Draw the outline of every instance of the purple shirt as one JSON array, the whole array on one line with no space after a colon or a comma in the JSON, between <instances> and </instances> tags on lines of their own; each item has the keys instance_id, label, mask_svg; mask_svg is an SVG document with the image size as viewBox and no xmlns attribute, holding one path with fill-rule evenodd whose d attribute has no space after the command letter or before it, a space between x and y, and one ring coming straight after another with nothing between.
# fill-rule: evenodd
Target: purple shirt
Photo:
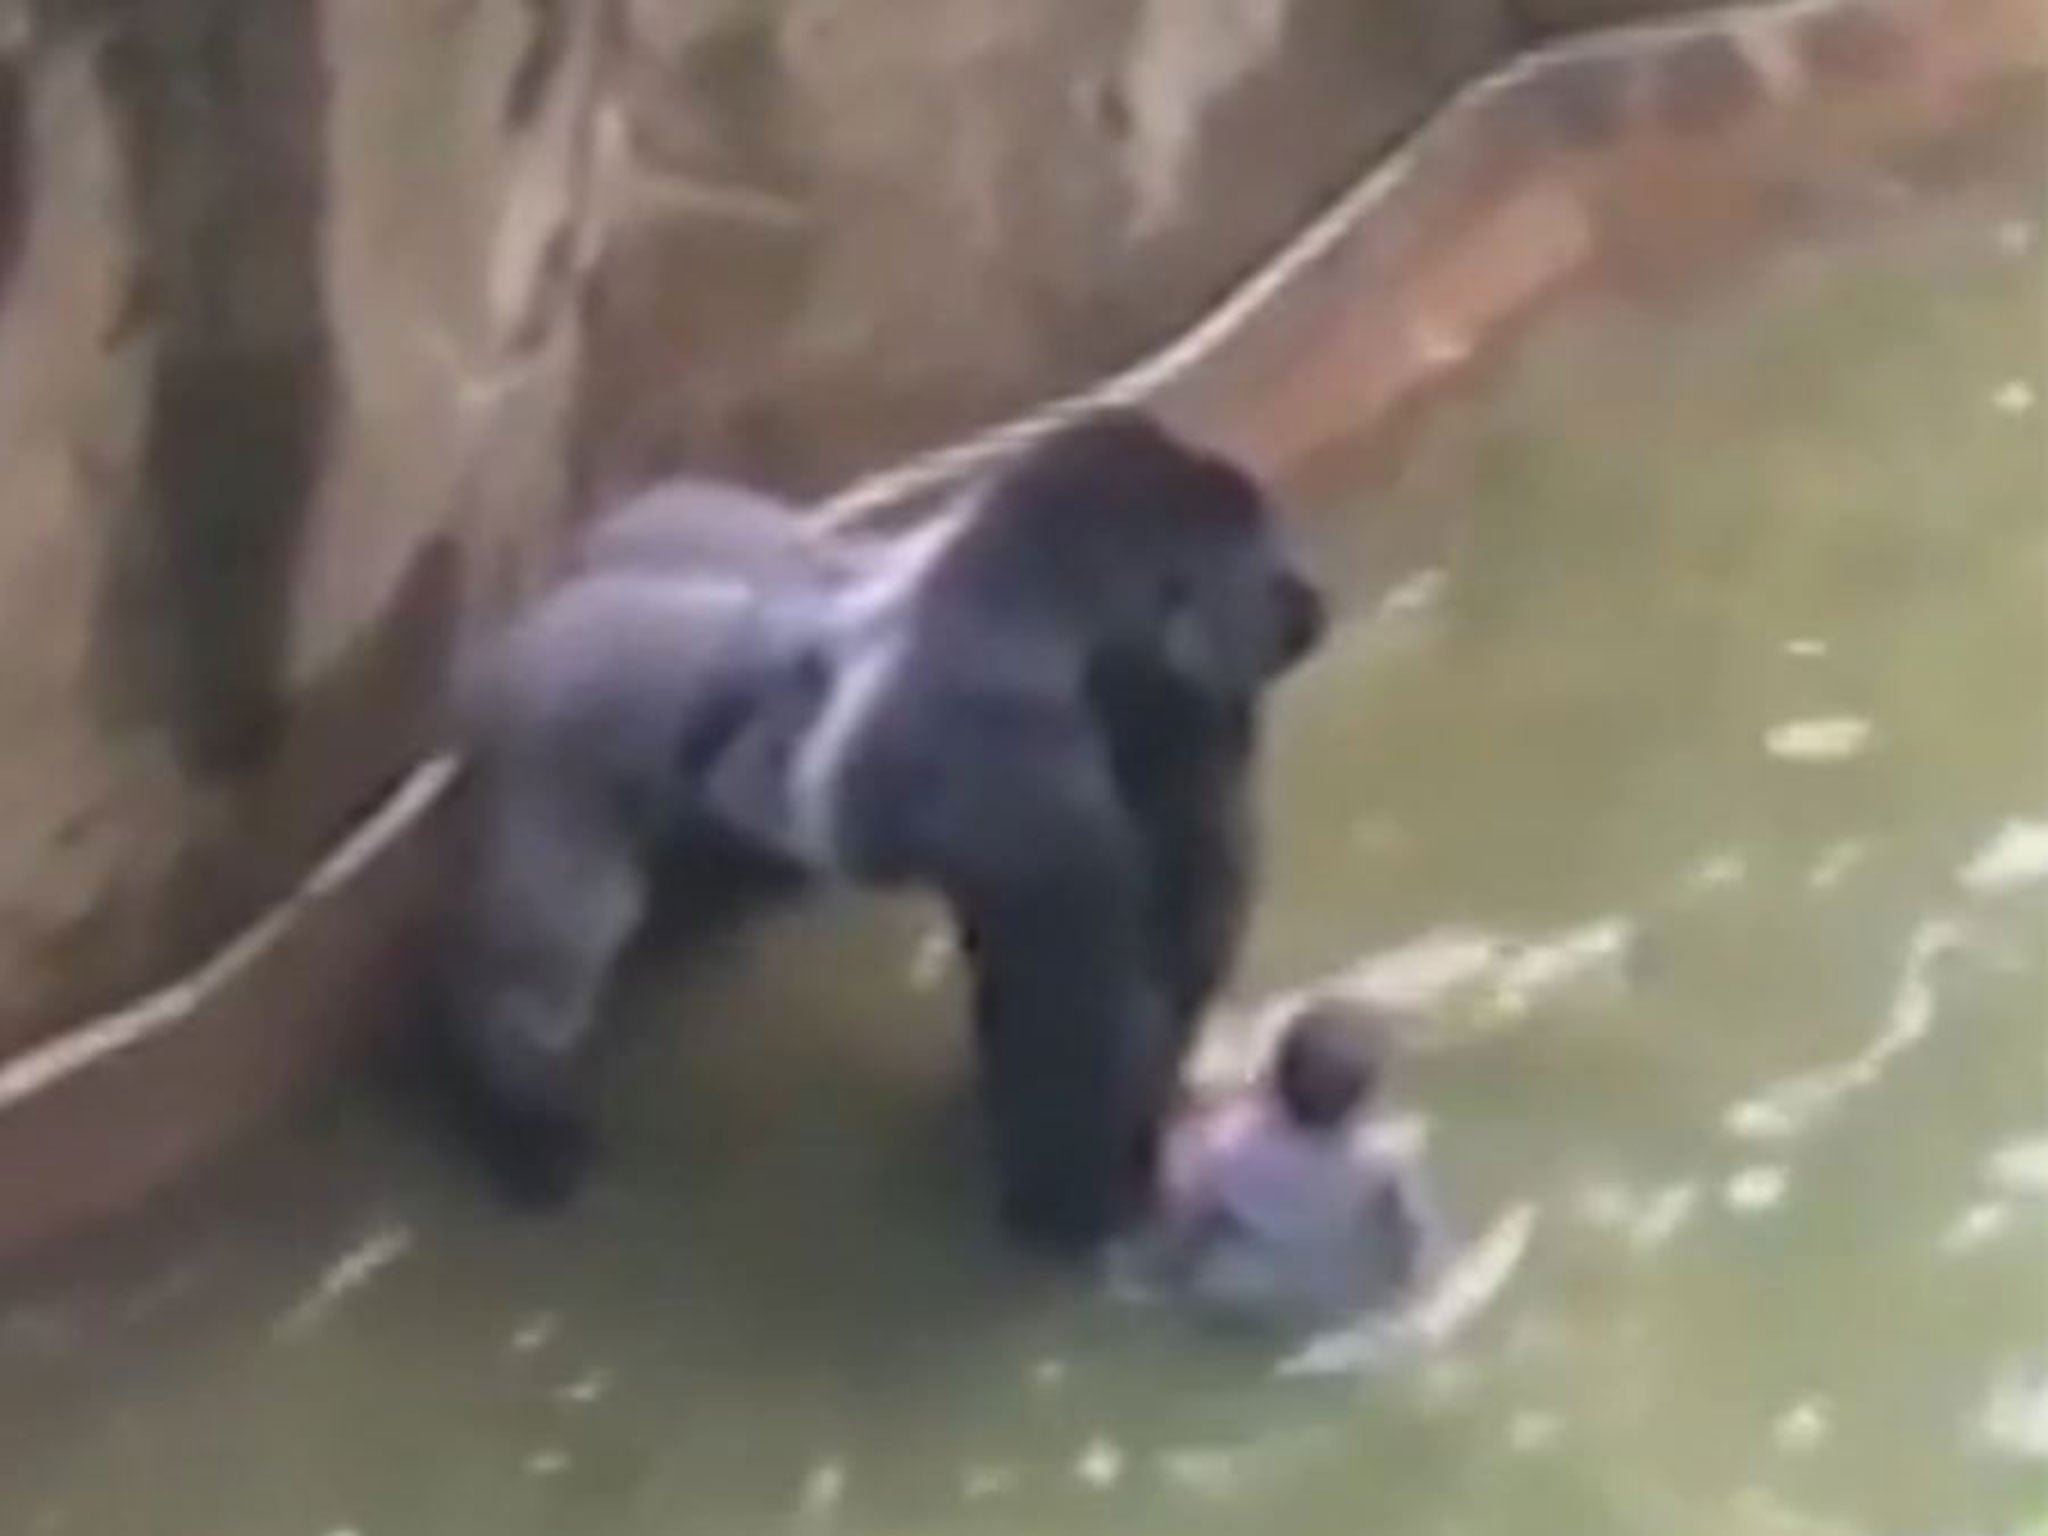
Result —
<instances>
[{"instance_id":1,"label":"purple shirt","mask_svg":"<svg viewBox=\"0 0 2048 1536\"><path fill-rule=\"evenodd\" d=\"M1194 1130L1193 1142L1182 1146L1164 1237L1177 1280L1205 1305L1277 1321L1339 1317L1394 1300L1414 1283L1432 1240L1430 1222L1412 1163L1349 1126L1320 1133L1299 1127L1264 1100L1229 1106Z\"/></svg>"}]
</instances>

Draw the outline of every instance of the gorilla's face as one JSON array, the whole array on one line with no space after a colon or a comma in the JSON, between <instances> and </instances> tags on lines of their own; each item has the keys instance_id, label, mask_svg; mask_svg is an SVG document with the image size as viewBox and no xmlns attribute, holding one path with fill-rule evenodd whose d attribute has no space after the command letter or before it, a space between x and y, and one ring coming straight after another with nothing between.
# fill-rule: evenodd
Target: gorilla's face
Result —
<instances>
[{"instance_id":1,"label":"gorilla's face","mask_svg":"<svg viewBox=\"0 0 2048 1536\"><path fill-rule=\"evenodd\" d=\"M1032 580L1065 594L1084 616L1097 649L1121 667L1162 675L1171 685L1220 702L1243 703L1313 651L1325 628L1324 600L1300 567L1276 512L1253 476L1219 455L1180 441L1139 410L1107 409L1060 429L1006 469L989 496L984 552L1004 591L1030 571Z\"/></svg>"},{"instance_id":2,"label":"gorilla's face","mask_svg":"<svg viewBox=\"0 0 2048 1536\"><path fill-rule=\"evenodd\" d=\"M1316 650L1327 626L1326 601L1299 564L1275 514L1260 494L1232 471L1233 494L1209 506L1189 521L1164 585L1163 651L1168 669L1189 688L1212 694L1245 698L1282 676Z\"/></svg>"}]
</instances>

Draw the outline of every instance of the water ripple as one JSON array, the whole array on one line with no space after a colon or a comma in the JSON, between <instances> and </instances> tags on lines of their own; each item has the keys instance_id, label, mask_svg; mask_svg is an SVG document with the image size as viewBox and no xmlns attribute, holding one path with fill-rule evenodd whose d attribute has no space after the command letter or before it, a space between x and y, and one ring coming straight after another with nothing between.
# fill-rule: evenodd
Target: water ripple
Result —
<instances>
[{"instance_id":1,"label":"water ripple","mask_svg":"<svg viewBox=\"0 0 2048 1536\"><path fill-rule=\"evenodd\" d=\"M1916 1045L1930 1031L1936 1011L1935 971L1940 960L1963 945L1966 930L1952 917L1939 916L1923 920L1912 932L1882 1028L1864 1049L1845 1061L1784 1078L1729 1108L1723 1122L1730 1134L1746 1140L1780 1140L1798 1136L1845 1097L1878 1081L1894 1058Z\"/></svg>"},{"instance_id":2,"label":"water ripple","mask_svg":"<svg viewBox=\"0 0 2048 1536\"><path fill-rule=\"evenodd\" d=\"M2005 823L1966 863L1957 876L1964 888L1978 895L2002 894L2048 880L2048 820L2013 819Z\"/></svg>"}]
</instances>

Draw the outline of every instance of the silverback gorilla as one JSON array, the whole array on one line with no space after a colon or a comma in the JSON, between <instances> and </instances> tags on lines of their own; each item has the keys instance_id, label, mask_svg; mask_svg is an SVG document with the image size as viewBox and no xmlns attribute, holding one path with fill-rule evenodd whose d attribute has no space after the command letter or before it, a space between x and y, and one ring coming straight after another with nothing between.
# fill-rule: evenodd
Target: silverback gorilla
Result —
<instances>
[{"instance_id":1,"label":"silverback gorilla","mask_svg":"<svg viewBox=\"0 0 2048 1536\"><path fill-rule=\"evenodd\" d=\"M515 1196L548 1201L569 1194L588 1155L584 1078L602 983L643 917L657 867L719 849L795 876L931 889L953 914L971 970L982 1096L1006 1219L1019 1237L1065 1251L1089 1247L1141 1214L1157 1135L1194 1022L1234 960L1252 880L1251 787L1262 693L1318 642L1324 614L1256 484L1232 465L1179 443L1140 412L1102 410L1055 431L929 526L889 540L835 540L810 532L779 503L732 487L681 479L646 492L588 530L574 572L483 655L463 694L472 833L439 1005L446 1055L484 1151Z\"/></svg>"}]
</instances>

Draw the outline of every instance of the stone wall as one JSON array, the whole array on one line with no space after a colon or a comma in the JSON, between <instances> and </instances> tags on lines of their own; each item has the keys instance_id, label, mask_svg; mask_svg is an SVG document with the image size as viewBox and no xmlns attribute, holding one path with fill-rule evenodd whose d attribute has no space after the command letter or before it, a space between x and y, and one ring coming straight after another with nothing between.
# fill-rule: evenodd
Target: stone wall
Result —
<instances>
[{"instance_id":1,"label":"stone wall","mask_svg":"<svg viewBox=\"0 0 2048 1536\"><path fill-rule=\"evenodd\" d=\"M620 99L603 141L606 195L590 314L593 369L582 438L585 468L598 493L686 462L820 492L853 472L1007 413L1123 363L1220 296L1372 160L1412 131L1452 88L1509 55L1570 31L1703 9L1708 0L891 0L627 0Z\"/></svg>"},{"instance_id":2,"label":"stone wall","mask_svg":"<svg viewBox=\"0 0 2048 1536\"><path fill-rule=\"evenodd\" d=\"M1211 301L1461 81L1499 59L1518 39L1506 0L659 0L625 6L629 68L606 141L602 253L591 298L593 375L584 438L588 470L606 486L687 461L821 491L849 473L1039 399L1124 361Z\"/></svg>"},{"instance_id":3,"label":"stone wall","mask_svg":"<svg viewBox=\"0 0 2048 1536\"><path fill-rule=\"evenodd\" d=\"M427 745L441 658L468 605L531 565L555 516L578 347L574 298L592 116L596 6L514 0L10 0L0 6L0 713L9 725L0 753L0 1055L183 970L275 898Z\"/></svg>"}]
</instances>

